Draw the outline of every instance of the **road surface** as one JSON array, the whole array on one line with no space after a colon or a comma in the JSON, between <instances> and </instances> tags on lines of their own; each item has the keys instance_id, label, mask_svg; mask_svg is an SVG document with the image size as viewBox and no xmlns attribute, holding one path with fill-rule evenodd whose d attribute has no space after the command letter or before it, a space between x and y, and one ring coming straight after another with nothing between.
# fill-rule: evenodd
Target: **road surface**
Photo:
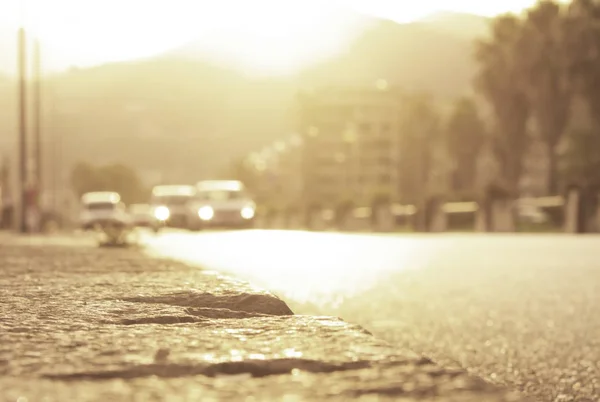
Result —
<instances>
[{"instance_id":1,"label":"road surface","mask_svg":"<svg viewBox=\"0 0 600 402\"><path fill-rule=\"evenodd\" d=\"M200 233L176 232L143 236L142 240L153 253L232 273L277 293L298 313L313 313L335 315L364 326L376 335L402 347L408 347L444 363L458 364L491 381L524 391L542 401L599 401L600 394L600 236L534 235L479 235L457 234L425 235L367 235L254 230L250 231Z\"/></svg>"}]
</instances>

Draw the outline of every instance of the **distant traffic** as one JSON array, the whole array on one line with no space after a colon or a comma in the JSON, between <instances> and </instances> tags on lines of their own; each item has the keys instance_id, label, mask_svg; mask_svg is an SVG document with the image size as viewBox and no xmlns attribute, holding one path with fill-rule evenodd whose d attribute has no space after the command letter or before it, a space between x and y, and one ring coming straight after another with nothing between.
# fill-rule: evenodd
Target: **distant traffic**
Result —
<instances>
[{"instance_id":1,"label":"distant traffic","mask_svg":"<svg viewBox=\"0 0 600 402\"><path fill-rule=\"evenodd\" d=\"M254 226L256 204L242 182L234 180L208 180L199 182L194 185L160 185L153 188L151 196L147 204L133 204L125 207L119 194L115 192L93 192L84 194L81 199L80 227L85 231L109 225L124 227L147 227L157 232L166 227L198 231L207 228L250 228Z\"/></svg>"}]
</instances>

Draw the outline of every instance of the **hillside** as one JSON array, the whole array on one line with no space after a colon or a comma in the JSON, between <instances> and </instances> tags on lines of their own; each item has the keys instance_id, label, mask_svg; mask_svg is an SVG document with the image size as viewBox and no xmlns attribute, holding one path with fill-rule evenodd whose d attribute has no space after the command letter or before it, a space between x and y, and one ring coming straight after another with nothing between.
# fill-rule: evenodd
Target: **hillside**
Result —
<instances>
[{"instance_id":1,"label":"hillside","mask_svg":"<svg viewBox=\"0 0 600 402\"><path fill-rule=\"evenodd\" d=\"M488 35L488 29L489 19L481 16L470 14L446 11L432 14L420 20L419 23L434 29L439 32L443 32L460 38L470 40L474 37L482 37Z\"/></svg>"},{"instance_id":2,"label":"hillside","mask_svg":"<svg viewBox=\"0 0 600 402\"><path fill-rule=\"evenodd\" d=\"M433 24L418 23L406 24L398 24L391 21L382 21L364 32L343 55L313 67L304 72L301 79L302 83L307 85L342 84L356 84L369 85L382 78L407 90L425 91L430 92L439 97L453 97L463 92L469 85L473 73L472 52L472 38L468 40L435 30Z\"/></svg>"},{"instance_id":3,"label":"hillside","mask_svg":"<svg viewBox=\"0 0 600 402\"><path fill-rule=\"evenodd\" d=\"M352 42L345 52L311 67L294 78L253 79L231 69L210 63L198 55L190 55L189 49L178 49L152 59L74 70L53 77L45 86L45 137L58 139L60 134L62 166L68 166L79 158L100 163L115 161L126 162L145 172L147 180L194 181L217 173L233 158L259 148L292 131L293 99L299 87L340 83L356 85L370 85L380 77L409 90L424 90L446 99L454 97L468 89L473 71L471 44L478 31L470 38L464 33L450 34L448 26L456 26L428 20L410 24L397 24L390 21L378 20ZM0 129L1 142L8 146L15 137L14 85L0 85L0 107Z\"/></svg>"}]
</instances>

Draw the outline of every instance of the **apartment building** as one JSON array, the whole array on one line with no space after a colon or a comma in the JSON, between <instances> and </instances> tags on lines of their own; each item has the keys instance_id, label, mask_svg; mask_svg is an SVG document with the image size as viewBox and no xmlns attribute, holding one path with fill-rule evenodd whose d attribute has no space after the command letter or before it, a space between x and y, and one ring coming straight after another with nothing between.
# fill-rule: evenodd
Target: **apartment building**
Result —
<instances>
[{"instance_id":1,"label":"apartment building","mask_svg":"<svg viewBox=\"0 0 600 402\"><path fill-rule=\"evenodd\" d=\"M369 205L376 195L385 195L400 202L412 202L411 198L415 193L432 194L448 194L452 192L451 174L455 165L445 151L442 143L426 142L430 154L429 158L407 154L401 141L407 135L402 120L407 100L399 90L387 86L380 82L370 87L353 88L345 87L329 87L299 93L296 100L296 134L255 153L249 158L261 177L260 193L277 204L296 205L318 204L325 206L333 206L343 201L351 201L358 205ZM547 157L543 144L537 143L530 150L524 163L524 173L521 183L522 195L537 196L546 194ZM481 189L503 174L489 142L478 155L475 185ZM420 177L419 170L423 167L414 161L427 161L427 177ZM408 183L410 189L402 187Z\"/></svg>"},{"instance_id":2,"label":"apartment building","mask_svg":"<svg viewBox=\"0 0 600 402\"><path fill-rule=\"evenodd\" d=\"M249 157L250 163L261 176L261 194L270 199L277 199L280 204L333 206L345 201L351 201L357 205L369 205L376 196L386 196L398 201L408 198L416 192L450 192L448 180L451 164L438 144L424 142L430 153L427 177L419 178L418 170L427 167L413 163L419 156L406 159L403 125L406 116L402 113L407 100L400 90L388 87L382 80L370 87L328 87L299 93L296 100L296 135L253 154Z\"/></svg>"},{"instance_id":3,"label":"apartment building","mask_svg":"<svg viewBox=\"0 0 600 402\"><path fill-rule=\"evenodd\" d=\"M351 200L359 204L369 203L375 194L385 194L396 198L399 190L399 164L400 150L399 144L401 95L399 91L388 88L385 82L381 81L369 88L325 88L315 91L306 91L298 95L297 103L298 111L298 130L303 139L301 168L302 176L303 202L331 205L341 201Z\"/></svg>"}]
</instances>

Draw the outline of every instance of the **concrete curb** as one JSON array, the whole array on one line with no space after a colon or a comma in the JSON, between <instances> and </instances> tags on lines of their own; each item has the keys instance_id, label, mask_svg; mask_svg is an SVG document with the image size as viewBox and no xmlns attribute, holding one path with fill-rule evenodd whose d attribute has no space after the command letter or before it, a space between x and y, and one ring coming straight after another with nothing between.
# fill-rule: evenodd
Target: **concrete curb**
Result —
<instances>
[{"instance_id":1,"label":"concrete curb","mask_svg":"<svg viewBox=\"0 0 600 402\"><path fill-rule=\"evenodd\" d=\"M0 289L0 382L0 396L7 401L103 400L255 400L313 401L318 400L359 400L515 401L524 399L455 368L443 368L428 359L408 351L398 350L374 337L362 328L337 318L294 315L285 302L268 292L255 288L244 282L168 260L154 259L134 250L118 249L101 249L77 240L72 245L37 239L4 239L0 245Z\"/></svg>"}]
</instances>

